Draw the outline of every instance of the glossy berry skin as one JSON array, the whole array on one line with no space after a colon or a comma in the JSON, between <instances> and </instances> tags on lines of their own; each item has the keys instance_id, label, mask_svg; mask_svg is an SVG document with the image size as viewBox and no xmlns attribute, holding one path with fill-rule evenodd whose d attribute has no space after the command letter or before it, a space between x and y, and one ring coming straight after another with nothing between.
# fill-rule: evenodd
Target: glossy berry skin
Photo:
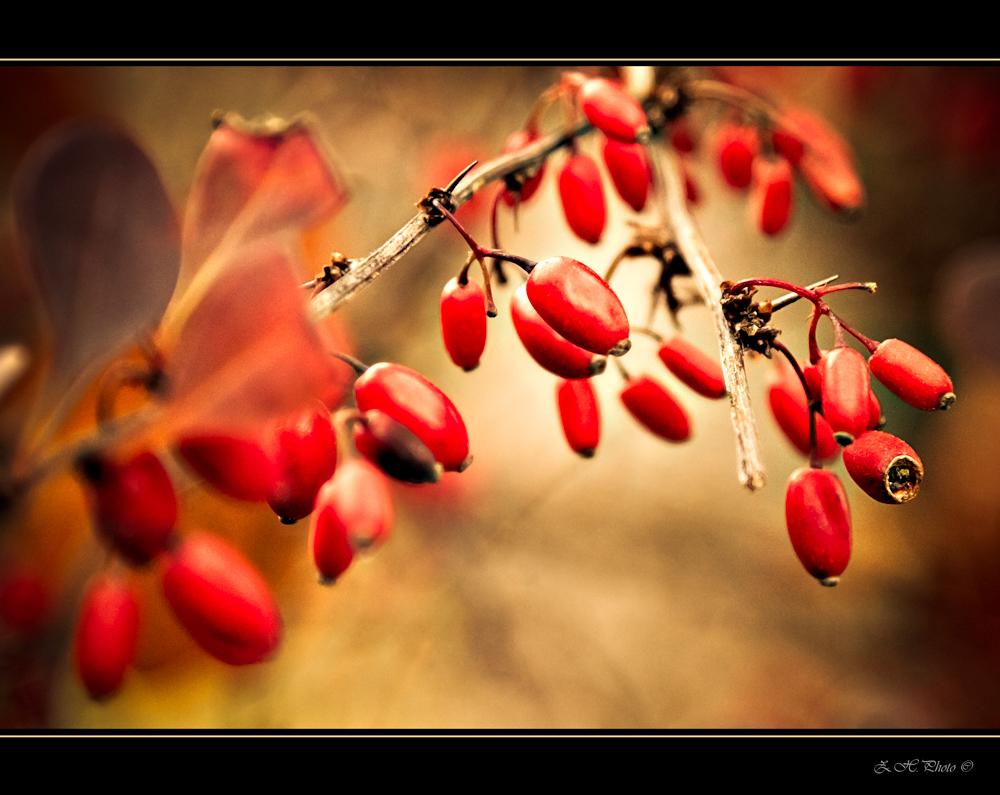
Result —
<instances>
[{"instance_id":1,"label":"glossy berry skin","mask_svg":"<svg viewBox=\"0 0 1000 795\"><path fill-rule=\"evenodd\" d=\"M631 414L652 433L668 441L679 442L688 439L691 432L689 419L685 410L662 385L650 377L646 375L629 380L620 396L623 403Z\"/></svg>"},{"instance_id":2,"label":"glossy berry skin","mask_svg":"<svg viewBox=\"0 0 1000 795\"><path fill-rule=\"evenodd\" d=\"M253 502L265 502L273 490L276 474L275 466L268 453L258 441L221 434L189 435L178 442L177 451L191 469L218 491L234 499Z\"/></svg>"},{"instance_id":3,"label":"glossy berry skin","mask_svg":"<svg viewBox=\"0 0 1000 795\"><path fill-rule=\"evenodd\" d=\"M567 257L553 257L537 263L531 271L526 284L527 297L538 314L559 334L575 345L599 355L622 355L630 348L628 319L620 300L611 288L598 274L582 263Z\"/></svg>"},{"instance_id":4,"label":"glossy berry skin","mask_svg":"<svg viewBox=\"0 0 1000 795\"><path fill-rule=\"evenodd\" d=\"M902 440L890 434L879 431L869 430L862 434L851 444L844 449L844 464L855 483L867 494L877 501L888 504L906 503L917 495L923 475L923 464L911 447Z\"/></svg>"},{"instance_id":5,"label":"glossy berry skin","mask_svg":"<svg viewBox=\"0 0 1000 795\"><path fill-rule=\"evenodd\" d=\"M437 483L444 469L436 460L430 449L409 429L383 412L376 409L364 413L352 424L352 435L356 449L367 459L392 478L413 484Z\"/></svg>"},{"instance_id":6,"label":"glossy berry skin","mask_svg":"<svg viewBox=\"0 0 1000 795\"><path fill-rule=\"evenodd\" d=\"M99 576L90 583L87 589L77 624L74 646L76 668L82 682L93 699L102 699L114 694L120 687L137 649L140 624L140 613L137 595L126 577L108 573Z\"/></svg>"},{"instance_id":7,"label":"glossy berry skin","mask_svg":"<svg viewBox=\"0 0 1000 795\"><path fill-rule=\"evenodd\" d=\"M810 427L809 410L805 390L791 366L786 363L782 363L769 375L768 392L769 404L773 415L779 426L789 440L803 455L810 456ZM822 414L816 413L817 456L823 460L834 458L839 453L840 449L829 423Z\"/></svg>"},{"instance_id":8,"label":"glossy berry skin","mask_svg":"<svg viewBox=\"0 0 1000 795\"><path fill-rule=\"evenodd\" d=\"M793 191L791 166L787 160L781 157L773 159L758 158L754 160L752 196L750 204L756 224L764 234L773 236L779 233L787 226L791 213Z\"/></svg>"},{"instance_id":9,"label":"glossy berry skin","mask_svg":"<svg viewBox=\"0 0 1000 795\"><path fill-rule=\"evenodd\" d=\"M743 189L751 185L753 164L759 150L759 141L755 128L731 123L726 123L720 127L717 136L718 155L721 171L727 183L734 188Z\"/></svg>"},{"instance_id":10,"label":"glossy berry skin","mask_svg":"<svg viewBox=\"0 0 1000 795\"><path fill-rule=\"evenodd\" d=\"M343 464L332 479L321 488L310 524L310 544L315 564L324 582L332 583L346 571L353 559L355 552L386 540L391 530L394 518L393 508L386 478L372 463L363 459L352 459Z\"/></svg>"},{"instance_id":11,"label":"glossy berry skin","mask_svg":"<svg viewBox=\"0 0 1000 795\"><path fill-rule=\"evenodd\" d=\"M617 191L624 201L637 212L641 212L646 204L650 181L650 168L644 145L623 143L609 138L605 143L603 150L604 161Z\"/></svg>"},{"instance_id":12,"label":"glossy berry skin","mask_svg":"<svg viewBox=\"0 0 1000 795\"><path fill-rule=\"evenodd\" d=\"M510 135L505 143L504 154L511 154L521 150L538 140L538 135L522 129ZM527 201L537 191L544 175L545 165L544 161L538 168L534 176L520 183L519 198L521 202ZM513 207L519 199L508 185L508 189L504 194L504 201L508 206Z\"/></svg>"},{"instance_id":13,"label":"glossy berry skin","mask_svg":"<svg viewBox=\"0 0 1000 795\"><path fill-rule=\"evenodd\" d=\"M945 371L931 359L910 345L897 339L888 339L881 343L869 359L868 364L872 374L895 395L913 407L927 411L948 409L955 400L952 381Z\"/></svg>"},{"instance_id":14,"label":"glossy berry skin","mask_svg":"<svg viewBox=\"0 0 1000 795\"><path fill-rule=\"evenodd\" d=\"M306 409L290 420L278 423L272 428L270 438L271 452L276 474L267 498L268 504L285 524L291 524L309 515L312 511L316 496L320 488L335 472L337 461L337 440L329 412L324 405L318 403Z\"/></svg>"},{"instance_id":15,"label":"glossy berry skin","mask_svg":"<svg viewBox=\"0 0 1000 795\"><path fill-rule=\"evenodd\" d=\"M485 348L487 335L487 321L486 298L482 287L475 281L467 280L466 285L461 285L457 277L450 280L443 289L440 301L440 314L443 338L446 349L453 362L467 372L477 368Z\"/></svg>"},{"instance_id":16,"label":"glossy berry skin","mask_svg":"<svg viewBox=\"0 0 1000 795\"><path fill-rule=\"evenodd\" d=\"M83 460L80 467L85 479L86 488L98 532L128 561L140 565L147 563L165 548L174 528L178 514L177 500L170 477L157 456L151 452L145 451L127 460L121 461L106 457L92 456Z\"/></svg>"},{"instance_id":17,"label":"glossy berry skin","mask_svg":"<svg viewBox=\"0 0 1000 795\"><path fill-rule=\"evenodd\" d=\"M835 474L827 470L805 467L795 471L789 480L785 506L787 527L793 548L807 571L825 585L835 585L849 562L851 551L851 522L849 505L843 485Z\"/></svg>"},{"instance_id":18,"label":"glossy berry skin","mask_svg":"<svg viewBox=\"0 0 1000 795\"><path fill-rule=\"evenodd\" d=\"M605 371L607 361L605 357L596 355L566 340L544 321L528 299L526 284L522 284L512 295L510 305L514 328L523 345L531 357L542 367L552 373L566 379L585 379Z\"/></svg>"},{"instance_id":19,"label":"glossy berry skin","mask_svg":"<svg viewBox=\"0 0 1000 795\"><path fill-rule=\"evenodd\" d=\"M557 401L562 427L569 446L575 452L585 458L593 457L600 438L600 414L595 392L591 380L562 380L557 387Z\"/></svg>"},{"instance_id":20,"label":"glossy berry skin","mask_svg":"<svg viewBox=\"0 0 1000 795\"><path fill-rule=\"evenodd\" d=\"M648 135L648 126L645 114L638 102L634 99L619 85L603 78L593 78L585 81L579 89L578 98L581 108L589 121L609 138L625 143L633 143L640 137Z\"/></svg>"},{"instance_id":21,"label":"glossy berry skin","mask_svg":"<svg viewBox=\"0 0 1000 795\"><path fill-rule=\"evenodd\" d=\"M259 573L239 552L217 537L204 532L194 532L185 538L172 554L163 572L162 583L165 596L176 617L199 646L214 657L230 665L254 664L267 658L278 648L282 634L282 619L269 588Z\"/></svg>"},{"instance_id":22,"label":"glossy berry skin","mask_svg":"<svg viewBox=\"0 0 1000 795\"><path fill-rule=\"evenodd\" d=\"M471 463L467 430L458 410L445 394L420 374L404 366L391 363L378 363L368 368L355 382L355 396L358 409L362 412L378 409L410 429L432 452L445 471L461 471Z\"/></svg>"},{"instance_id":23,"label":"glossy berry skin","mask_svg":"<svg viewBox=\"0 0 1000 795\"><path fill-rule=\"evenodd\" d=\"M835 433L847 434L855 438L867 430L871 412L869 375L864 356L852 348L838 347L824 355L818 365L822 389L822 399L823 413Z\"/></svg>"},{"instance_id":24,"label":"glossy berry skin","mask_svg":"<svg viewBox=\"0 0 1000 795\"><path fill-rule=\"evenodd\" d=\"M560 173L559 180L559 189L562 206L566 220L573 232L581 239L592 244L598 243L603 233L606 221L606 206L601 177L596 163L588 155L580 154L569 158Z\"/></svg>"},{"instance_id":25,"label":"glossy berry skin","mask_svg":"<svg viewBox=\"0 0 1000 795\"><path fill-rule=\"evenodd\" d=\"M661 346L658 352L658 356L667 368L680 380L698 394L711 399L717 399L726 396L726 389L723 372L719 363L679 335L675 337Z\"/></svg>"}]
</instances>

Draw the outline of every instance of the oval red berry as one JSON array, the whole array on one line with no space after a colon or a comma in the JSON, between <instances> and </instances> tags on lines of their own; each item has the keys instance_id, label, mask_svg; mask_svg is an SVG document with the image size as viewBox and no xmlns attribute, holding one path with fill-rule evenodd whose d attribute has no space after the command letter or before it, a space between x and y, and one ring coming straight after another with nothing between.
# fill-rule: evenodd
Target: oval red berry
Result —
<instances>
[{"instance_id":1,"label":"oval red berry","mask_svg":"<svg viewBox=\"0 0 1000 795\"><path fill-rule=\"evenodd\" d=\"M679 442L688 439L690 435L690 421L685 410L663 386L647 375L629 380L621 395L621 400L632 415L645 427L654 434L669 441Z\"/></svg>"},{"instance_id":2,"label":"oval red berry","mask_svg":"<svg viewBox=\"0 0 1000 795\"><path fill-rule=\"evenodd\" d=\"M163 573L163 591L176 617L200 647L224 663L232 665L245 665L259 662L270 656L278 647L282 633L282 620L270 590L258 571L237 551L219 538L203 532L195 532L185 538L174 552Z\"/></svg>"},{"instance_id":3,"label":"oval red berry","mask_svg":"<svg viewBox=\"0 0 1000 795\"><path fill-rule=\"evenodd\" d=\"M769 376L768 395L771 412L784 434L803 455L810 455L810 428L809 409L805 390L791 366L781 361ZM820 459L829 459L835 457L841 449L829 424L822 414L817 413L815 417L816 427L817 454Z\"/></svg>"},{"instance_id":4,"label":"oval red berry","mask_svg":"<svg viewBox=\"0 0 1000 795\"><path fill-rule=\"evenodd\" d=\"M623 200L637 212L641 212L646 204L650 182L650 167L643 144L624 143L608 138L603 149L603 157L616 189Z\"/></svg>"},{"instance_id":5,"label":"oval red berry","mask_svg":"<svg viewBox=\"0 0 1000 795\"><path fill-rule=\"evenodd\" d=\"M640 137L648 134L648 126L645 114L638 102L633 98L619 85L603 78L593 78L585 81L580 87L578 96L581 107L590 122L609 138L626 143L633 143Z\"/></svg>"},{"instance_id":6,"label":"oval red berry","mask_svg":"<svg viewBox=\"0 0 1000 795\"><path fill-rule=\"evenodd\" d=\"M76 669L91 698L100 699L110 696L119 689L134 658L138 643L140 614L137 595L126 577L103 573L88 585L77 624L74 646Z\"/></svg>"},{"instance_id":7,"label":"oval red berry","mask_svg":"<svg viewBox=\"0 0 1000 795\"><path fill-rule=\"evenodd\" d=\"M363 412L378 409L407 427L430 449L446 471L462 471L469 463L469 442L466 427L457 409L448 397L422 375L402 365L390 363L379 363L368 368L355 382L355 396L358 409Z\"/></svg>"},{"instance_id":8,"label":"oval red berry","mask_svg":"<svg viewBox=\"0 0 1000 795\"><path fill-rule=\"evenodd\" d=\"M889 339L882 342L871 356L868 363L872 374L895 395L913 407L927 411L946 409L954 403L955 398L952 381L945 371L931 359L910 345L897 339Z\"/></svg>"},{"instance_id":9,"label":"oval red berry","mask_svg":"<svg viewBox=\"0 0 1000 795\"><path fill-rule=\"evenodd\" d=\"M848 564L851 552L851 523L849 505L842 483L834 473L825 470L805 467L796 470L790 478L786 495L786 521L790 539L796 553L806 570L825 585L834 585Z\"/></svg>"},{"instance_id":10,"label":"oval red berry","mask_svg":"<svg viewBox=\"0 0 1000 795\"><path fill-rule=\"evenodd\" d=\"M721 365L681 336L676 336L661 346L658 352L658 356L667 368L680 380L697 393L708 398L717 399L726 395L725 381Z\"/></svg>"},{"instance_id":11,"label":"oval red berry","mask_svg":"<svg viewBox=\"0 0 1000 795\"><path fill-rule=\"evenodd\" d=\"M206 434L185 437L178 442L178 452L188 465L215 489L235 499L254 502L265 502L274 485L276 472L272 460L260 443L254 440L222 434Z\"/></svg>"},{"instance_id":12,"label":"oval red berry","mask_svg":"<svg viewBox=\"0 0 1000 795\"><path fill-rule=\"evenodd\" d=\"M526 284L522 284L512 295L510 305L513 325L522 344L532 358L542 367L552 373L567 379L585 379L605 371L607 359L596 355L566 340L542 319L527 297Z\"/></svg>"},{"instance_id":13,"label":"oval red berry","mask_svg":"<svg viewBox=\"0 0 1000 795\"><path fill-rule=\"evenodd\" d=\"M564 380L557 386L557 400L562 427L570 448L584 458L592 458L600 439L600 415L596 395L591 380Z\"/></svg>"},{"instance_id":14,"label":"oval red berry","mask_svg":"<svg viewBox=\"0 0 1000 795\"><path fill-rule=\"evenodd\" d=\"M747 188L751 183L753 162L759 151L759 141L756 129L752 127L725 122L718 130L716 142L720 167L723 175L728 184L734 188L740 189Z\"/></svg>"},{"instance_id":15,"label":"oval red berry","mask_svg":"<svg viewBox=\"0 0 1000 795\"><path fill-rule=\"evenodd\" d=\"M864 357L853 348L839 347L824 355L818 366L822 389L822 405L824 415L835 433L844 433L856 438L867 429L871 412L869 372Z\"/></svg>"},{"instance_id":16,"label":"oval red berry","mask_svg":"<svg viewBox=\"0 0 1000 795\"><path fill-rule=\"evenodd\" d=\"M564 165L559 178L559 187L561 202L566 220L573 232L584 241L595 244L599 242L604 230L606 219L606 207L601 177L596 163L589 156L581 154L570 158Z\"/></svg>"},{"instance_id":17,"label":"oval red berry","mask_svg":"<svg viewBox=\"0 0 1000 795\"><path fill-rule=\"evenodd\" d=\"M478 366L486 345L487 331L487 314L485 293L478 283L469 279L465 285L460 285L457 277L450 280L443 289L440 301L440 314L443 338L446 349L453 362L467 372Z\"/></svg>"},{"instance_id":18,"label":"oval red berry","mask_svg":"<svg viewBox=\"0 0 1000 795\"><path fill-rule=\"evenodd\" d=\"M923 476L922 462L912 448L902 440L890 434L870 429L862 434L851 444L844 449L844 464L855 483L872 498L885 504L898 504L907 502L917 495Z\"/></svg>"},{"instance_id":19,"label":"oval red berry","mask_svg":"<svg viewBox=\"0 0 1000 795\"><path fill-rule=\"evenodd\" d=\"M752 193L750 205L756 225L765 234L775 236L787 226L791 214L792 200L792 178L791 167L786 159L780 157L773 159L758 158L754 160Z\"/></svg>"},{"instance_id":20,"label":"oval red berry","mask_svg":"<svg viewBox=\"0 0 1000 795\"><path fill-rule=\"evenodd\" d=\"M534 266L526 284L527 296L535 310L557 333L579 347L600 355L621 355L629 349L629 322L621 302L611 288L598 274L582 263L567 257L556 257L543 260Z\"/></svg>"},{"instance_id":21,"label":"oval red berry","mask_svg":"<svg viewBox=\"0 0 1000 795\"><path fill-rule=\"evenodd\" d=\"M337 462L336 434L328 410L319 402L314 406L305 410L292 419L278 423L271 429L271 447L276 474L267 498L268 504L284 523L290 524L311 514L319 488L334 474Z\"/></svg>"}]
</instances>

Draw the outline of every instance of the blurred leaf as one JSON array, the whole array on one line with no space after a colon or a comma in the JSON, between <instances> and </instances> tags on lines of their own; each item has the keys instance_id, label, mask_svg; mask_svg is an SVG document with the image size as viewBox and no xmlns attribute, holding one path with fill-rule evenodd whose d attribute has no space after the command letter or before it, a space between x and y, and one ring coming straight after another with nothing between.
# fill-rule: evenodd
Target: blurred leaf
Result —
<instances>
[{"instance_id":1,"label":"blurred leaf","mask_svg":"<svg viewBox=\"0 0 1000 795\"><path fill-rule=\"evenodd\" d=\"M52 362L37 410L46 415L80 376L95 371L134 341L143 332L155 328L167 306L177 280L180 259L179 234L173 209L156 169L139 147L123 132L98 122L76 121L59 126L38 141L20 165L14 188L15 220L26 262L37 284L44 310L53 332Z\"/></svg>"}]
</instances>

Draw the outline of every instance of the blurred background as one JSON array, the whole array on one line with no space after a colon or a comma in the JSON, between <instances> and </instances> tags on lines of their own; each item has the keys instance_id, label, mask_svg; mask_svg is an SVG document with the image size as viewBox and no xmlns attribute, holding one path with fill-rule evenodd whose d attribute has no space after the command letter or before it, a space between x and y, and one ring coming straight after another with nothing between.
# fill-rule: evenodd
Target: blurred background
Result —
<instances>
[{"instance_id":1,"label":"blurred background","mask_svg":"<svg viewBox=\"0 0 1000 795\"><path fill-rule=\"evenodd\" d=\"M68 477L53 480L1 540L0 554L40 566L53 593L48 629L34 640L0 629L0 717L10 728L822 728L899 729L994 728L1000 725L1000 496L992 466L1000 460L1000 330L1000 69L986 64L704 68L774 99L819 111L851 141L869 197L863 215L849 224L827 214L797 185L792 224L780 237L764 239L748 218L746 197L723 184L706 134L692 169L701 194L695 216L725 278L769 276L806 284L837 273L845 281L878 281L877 295L839 293L830 302L841 317L871 338L900 337L937 359L951 374L959 401L945 414L924 415L875 386L891 431L916 449L927 471L919 498L901 507L875 504L835 464L852 504L855 552L838 588L824 589L803 570L790 545L784 523L784 483L801 461L766 410L766 359L747 362L768 474L768 487L752 495L739 487L728 405L688 393L661 367L653 341L637 334L623 363L632 374L651 373L676 392L693 417L693 438L677 446L649 436L620 405L621 378L613 366L595 381L604 425L596 457L585 461L569 451L558 421L555 377L540 369L521 348L508 319L511 286L495 290L498 307L481 366L466 374L450 363L440 339L438 304L441 288L463 265L466 249L458 234L443 225L337 313L359 359L396 361L420 371L453 398L469 428L474 465L429 487L394 487L397 520L391 540L329 588L319 586L307 546L308 523L284 527L272 513L192 488L183 495L181 529L205 527L238 544L273 584L286 622L285 641L273 662L231 669L197 649L167 612L154 571L142 573L144 622L137 665L114 700L92 703L73 673L68 647L82 583L101 563L79 489ZM28 145L54 123L78 115L109 116L131 132L152 158L180 212L216 109L245 116L312 114L351 187L352 201L312 242L317 255L304 280L320 270L331 250L362 257L405 224L428 187L443 186L470 161L494 158L562 70L554 66L44 66L0 65L0 195L8 218L10 176ZM605 182L610 217L600 246L575 239L563 219L556 188L557 154L538 193L513 216L501 208L500 243L527 258L571 255L602 273L630 236L631 211ZM0 342L37 340L32 287L5 253ZM636 259L621 266L613 282L635 325L645 325L657 265ZM785 343L804 358L807 308L796 304L775 317ZM707 312L692 306L679 314L685 335L708 351L715 343ZM493 187L459 213L486 241ZM652 323L664 335L672 330L662 309ZM580 146L600 158L592 135Z\"/></svg>"}]
</instances>

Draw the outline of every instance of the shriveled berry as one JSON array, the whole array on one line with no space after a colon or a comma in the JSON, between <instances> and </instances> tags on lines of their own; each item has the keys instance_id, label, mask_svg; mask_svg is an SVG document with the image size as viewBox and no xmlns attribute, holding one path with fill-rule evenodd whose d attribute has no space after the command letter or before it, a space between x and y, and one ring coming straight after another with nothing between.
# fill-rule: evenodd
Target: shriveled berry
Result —
<instances>
[{"instance_id":1,"label":"shriveled berry","mask_svg":"<svg viewBox=\"0 0 1000 795\"><path fill-rule=\"evenodd\" d=\"M116 692L120 687L137 650L140 622L140 613L137 593L126 577L104 572L88 585L77 624L74 646L76 668L82 682L93 699L105 698Z\"/></svg>"},{"instance_id":2,"label":"shriveled berry","mask_svg":"<svg viewBox=\"0 0 1000 795\"><path fill-rule=\"evenodd\" d=\"M527 297L540 316L559 334L575 345L601 355L623 355L630 347L628 319L620 300L611 288L598 274L582 263L567 257L553 257L537 263L532 270L526 283Z\"/></svg>"},{"instance_id":3,"label":"shriveled berry","mask_svg":"<svg viewBox=\"0 0 1000 795\"><path fill-rule=\"evenodd\" d=\"M843 485L835 474L826 470L807 467L795 470L789 481L785 502L786 521L790 539L795 551L806 570L826 586L835 586L849 561L851 552L851 522L849 505Z\"/></svg>"},{"instance_id":4,"label":"shriveled berry","mask_svg":"<svg viewBox=\"0 0 1000 795\"><path fill-rule=\"evenodd\" d=\"M258 441L224 434L205 434L188 436L179 440L177 450L186 463L202 478L218 491L235 499L254 502L266 501L274 485L276 474L274 464L267 452Z\"/></svg>"},{"instance_id":5,"label":"shriveled berry","mask_svg":"<svg viewBox=\"0 0 1000 795\"><path fill-rule=\"evenodd\" d=\"M650 168L644 145L624 143L608 138L603 149L603 157L616 189L623 200L637 212L641 212L646 203L650 181Z\"/></svg>"},{"instance_id":6,"label":"shriveled berry","mask_svg":"<svg viewBox=\"0 0 1000 795\"><path fill-rule=\"evenodd\" d=\"M759 141L756 128L729 122L722 125L718 131L716 142L721 171L728 184L737 189L747 188L751 183L753 162L759 151Z\"/></svg>"},{"instance_id":7,"label":"shriveled berry","mask_svg":"<svg viewBox=\"0 0 1000 795\"><path fill-rule=\"evenodd\" d=\"M358 409L362 412L378 409L407 427L430 449L446 471L462 471L471 463L468 435L465 424L457 409L448 397L422 375L402 365L382 362L369 367L355 382L355 396Z\"/></svg>"},{"instance_id":8,"label":"shriveled berry","mask_svg":"<svg viewBox=\"0 0 1000 795\"><path fill-rule=\"evenodd\" d=\"M658 352L658 356L667 368L680 380L697 393L708 398L717 399L727 395L723 372L719 363L682 337L678 335L662 345Z\"/></svg>"},{"instance_id":9,"label":"shriveled berry","mask_svg":"<svg viewBox=\"0 0 1000 795\"><path fill-rule=\"evenodd\" d=\"M542 319L527 297L526 284L522 284L512 295L510 305L514 328L525 349L540 366L552 373L567 379L585 379L605 371L607 360L604 356L598 356L570 342L558 333Z\"/></svg>"},{"instance_id":10,"label":"shriveled berry","mask_svg":"<svg viewBox=\"0 0 1000 795\"><path fill-rule=\"evenodd\" d=\"M755 222L763 233L769 235L776 235L784 229L791 215L792 199L792 173L790 163L783 158L779 157L774 159L756 158L753 164L753 185L750 205Z\"/></svg>"},{"instance_id":11,"label":"shriveled berry","mask_svg":"<svg viewBox=\"0 0 1000 795\"><path fill-rule=\"evenodd\" d=\"M310 520L310 544L315 564L324 582L332 583L348 568L353 559L355 552L386 540L391 530L394 514L386 477L372 464L365 459L353 459L342 464L332 479L324 485L317 498L316 508Z\"/></svg>"},{"instance_id":12,"label":"shriveled berry","mask_svg":"<svg viewBox=\"0 0 1000 795\"><path fill-rule=\"evenodd\" d=\"M386 474L400 481L417 484L438 482L444 468L436 460L432 451L409 429L380 410L374 409L362 414L353 424L352 435L357 450Z\"/></svg>"},{"instance_id":13,"label":"shriveled berry","mask_svg":"<svg viewBox=\"0 0 1000 795\"><path fill-rule=\"evenodd\" d=\"M518 200L517 193L519 193L519 200L523 202L531 198L540 185L544 174L545 166L544 160L537 168L533 176L521 173L508 177L507 190L504 194L504 201L512 208ZM504 154L511 154L521 150L538 140L538 134L525 130L519 130L510 135L505 143ZM518 186L515 191L512 181Z\"/></svg>"},{"instance_id":14,"label":"shriveled berry","mask_svg":"<svg viewBox=\"0 0 1000 795\"><path fill-rule=\"evenodd\" d=\"M858 351L847 347L838 347L823 356L818 366L821 380L823 413L834 432L856 438L867 429L870 415L870 381L865 359Z\"/></svg>"},{"instance_id":15,"label":"shriveled berry","mask_svg":"<svg viewBox=\"0 0 1000 795\"><path fill-rule=\"evenodd\" d=\"M600 437L600 415L596 395L591 380L562 380L557 387L557 400L562 427L568 443L572 450L587 459L594 456Z\"/></svg>"},{"instance_id":16,"label":"shriveled berry","mask_svg":"<svg viewBox=\"0 0 1000 795\"><path fill-rule=\"evenodd\" d=\"M644 375L628 381L620 396L622 401L631 414L652 433L668 441L680 442L690 438L690 423L687 413L665 387L650 377Z\"/></svg>"},{"instance_id":17,"label":"shriveled berry","mask_svg":"<svg viewBox=\"0 0 1000 795\"><path fill-rule=\"evenodd\" d=\"M173 552L162 578L164 594L176 617L199 646L214 657L229 665L246 665L262 661L277 649L282 636L282 619L269 588L259 573L239 552L217 537L201 531L188 535Z\"/></svg>"},{"instance_id":18,"label":"shriveled berry","mask_svg":"<svg viewBox=\"0 0 1000 795\"><path fill-rule=\"evenodd\" d=\"M810 456L810 424L808 403L805 390L791 366L784 362L780 362L771 372L768 379L768 398L772 414L785 435L802 454ZM815 419L816 426L817 454L820 459L829 459L835 457L840 449L828 422L822 414L817 413Z\"/></svg>"},{"instance_id":19,"label":"shriveled berry","mask_svg":"<svg viewBox=\"0 0 1000 795\"><path fill-rule=\"evenodd\" d=\"M487 331L487 314L485 293L478 283L468 279L463 286L456 277L450 280L444 287L440 301L440 312L442 331L445 346L452 361L466 371L471 371L478 366L486 345Z\"/></svg>"},{"instance_id":20,"label":"shriveled berry","mask_svg":"<svg viewBox=\"0 0 1000 795\"><path fill-rule=\"evenodd\" d=\"M312 512L316 496L321 486L332 476L337 464L337 449L336 434L327 408L318 402L314 406L300 412L298 416L276 424L271 430L270 444L276 475L267 499L269 505L285 524L291 524L307 516Z\"/></svg>"},{"instance_id":21,"label":"shriveled berry","mask_svg":"<svg viewBox=\"0 0 1000 795\"><path fill-rule=\"evenodd\" d=\"M895 395L913 407L927 411L949 408L956 400L951 379L939 365L912 346L897 339L889 339L882 342L868 360L868 364L873 375Z\"/></svg>"},{"instance_id":22,"label":"shriveled berry","mask_svg":"<svg viewBox=\"0 0 1000 795\"><path fill-rule=\"evenodd\" d=\"M923 475L923 464L912 448L902 440L890 434L870 429L862 434L851 444L844 449L844 464L855 483L872 498L882 503L893 504L907 502L917 496Z\"/></svg>"},{"instance_id":23,"label":"shriveled berry","mask_svg":"<svg viewBox=\"0 0 1000 795\"><path fill-rule=\"evenodd\" d=\"M626 143L632 143L649 135L649 129L645 114L638 102L634 99L619 85L603 78L593 78L585 81L580 87L578 96L581 107L590 122L609 138Z\"/></svg>"},{"instance_id":24,"label":"shriveled berry","mask_svg":"<svg viewBox=\"0 0 1000 795\"><path fill-rule=\"evenodd\" d=\"M566 220L573 232L583 240L592 244L598 243L603 233L606 220L606 207L601 177L596 163L588 155L580 154L568 159L560 172L559 183L560 198Z\"/></svg>"},{"instance_id":25,"label":"shriveled berry","mask_svg":"<svg viewBox=\"0 0 1000 795\"><path fill-rule=\"evenodd\" d=\"M141 565L148 562L165 548L177 521L178 509L176 497L170 477L158 457L150 451L145 451L126 460L119 460L106 456L94 455L81 460L80 467L98 531L120 554L133 563Z\"/></svg>"}]
</instances>

